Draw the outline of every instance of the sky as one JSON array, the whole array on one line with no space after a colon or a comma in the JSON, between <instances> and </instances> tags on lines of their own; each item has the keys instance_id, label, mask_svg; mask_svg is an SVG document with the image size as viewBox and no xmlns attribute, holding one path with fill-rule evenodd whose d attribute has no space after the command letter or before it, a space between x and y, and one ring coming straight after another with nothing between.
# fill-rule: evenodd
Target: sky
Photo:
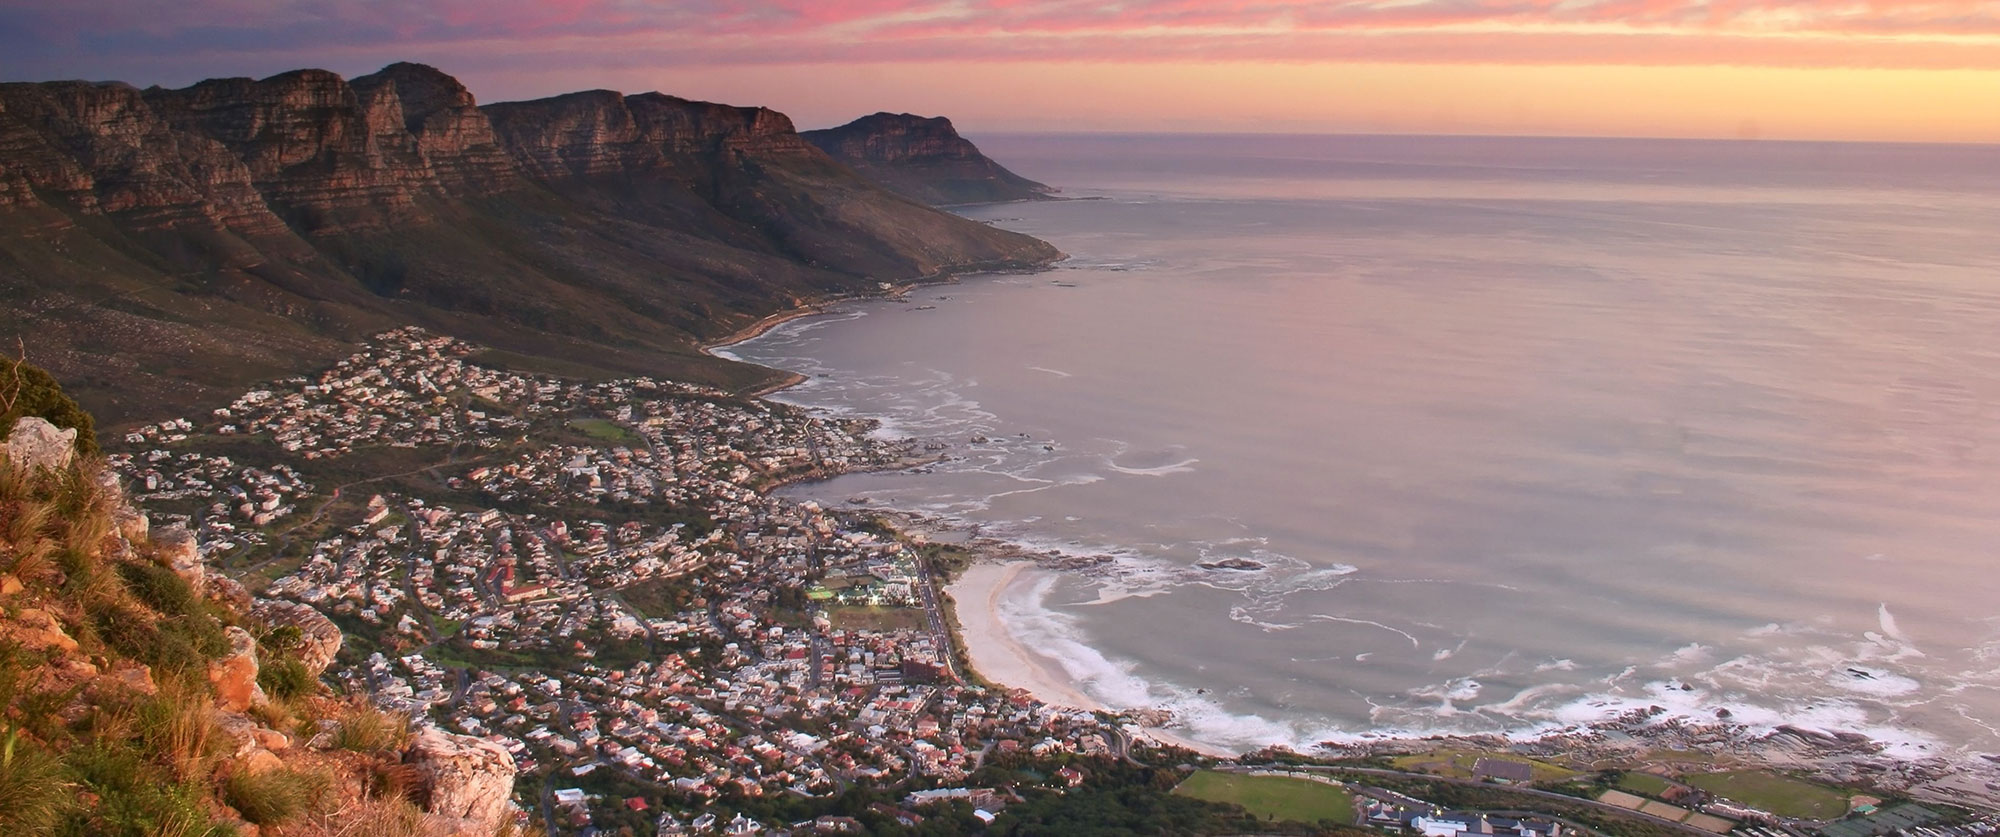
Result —
<instances>
[{"instance_id":1,"label":"sky","mask_svg":"<svg viewBox=\"0 0 2000 837\"><path fill-rule=\"evenodd\" d=\"M462 79L482 102L533 98L593 87L778 108L804 128L823 127L879 110L950 116L966 133L1027 131L1352 132L2000 142L2000 0L997 0L63 0L55 2L0 1L0 80L79 78L181 86L215 76L263 76L308 65L357 76L399 59L431 64Z\"/></svg>"}]
</instances>

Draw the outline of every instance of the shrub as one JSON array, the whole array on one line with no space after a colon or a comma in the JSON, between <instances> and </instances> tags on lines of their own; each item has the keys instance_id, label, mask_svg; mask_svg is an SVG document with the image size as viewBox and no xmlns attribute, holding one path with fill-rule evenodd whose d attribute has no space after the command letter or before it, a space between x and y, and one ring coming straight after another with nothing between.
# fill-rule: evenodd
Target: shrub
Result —
<instances>
[{"instance_id":1,"label":"shrub","mask_svg":"<svg viewBox=\"0 0 2000 837\"><path fill-rule=\"evenodd\" d=\"M203 800L207 795L201 784L190 781L178 781L144 757L139 750L124 743L101 739L69 752L67 759L74 774L94 798L87 807L71 811L56 833L108 837L151 837L158 835L198 835L207 829L207 818L203 811Z\"/></svg>"},{"instance_id":2,"label":"shrub","mask_svg":"<svg viewBox=\"0 0 2000 837\"><path fill-rule=\"evenodd\" d=\"M0 440L10 434L16 419L23 416L36 416L46 419L59 428L73 428L78 430L76 448L79 453L88 456L98 453L93 417L64 392L52 376L40 368L14 359L0 358Z\"/></svg>"},{"instance_id":3,"label":"shrub","mask_svg":"<svg viewBox=\"0 0 2000 837\"><path fill-rule=\"evenodd\" d=\"M334 735L334 746L340 749L368 753L401 748L408 737L407 721L367 706L356 706L344 714Z\"/></svg>"},{"instance_id":4,"label":"shrub","mask_svg":"<svg viewBox=\"0 0 2000 837\"><path fill-rule=\"evenodd\" d=\"M157 618L128 602L106 596L87 599L90 610L91 624L98 637L121 655L149 662L157 650L159 635ZM77 581L77 576L72 575L72 582Z\"/></svg>"},{"instance_id":5,"label":"shrub","mask_svg":"<svg viewBox=\"0 0 2000 837\"><path fill-rule=\"evenodd\" d=\"M316 681L303 663L292 657L277 657L264 661L259 671L258 682L267 695L278 700L288 700L309 694L315 689Z\"/></svg>"},{"instance_id":6,"label":"shrub","mask_svg":"<svg viewBox=\"0 0 2000 837\"><path fill-rule=\"evenodd\" d=\"M245 820L260 826L281 824L295 818L304 811L312 796L312 788L308 778L291 770L275 769L259 773L239 770L228 778L223 789L224 801L239 812Z\"/></svg>"},{"instance_id":7,"label":"shrub","mask_svg":"<svg viewBox=\"0 0 2000 837\"><path fill-rule=\"evenodd\" d=\"M63 812L68 795L61 760L22 737L19 729L8 729L0 738L0 833L13 834L40 833L52 828Z\"/></svg>"},{"instance_id":8,"label":"shrub","mask_svg":"<svg viewBox=\"0 0 2000 837\"><path fill-rule=\"evenodd\" d=\"M99 637L119 653L152 666L157 674L178 676L205 672L208 662L228 652L229 642L223 626L209 614L205 605L195 602L190 613L161 618L127 601L100 597L92 607L92 623Z\"/></svg>"},{"instance_id":9,"label":"shrub","mask_svg":"<svg viewBox=\"0 0 2000 837\"><path fill-rule=\"evenodd\" d=\"M194 612L199 601L192 586L185 579L168 567L149 562L126 561L118 563L117 568L127 587L138 599L162 614L170 616L185 615Z\"/></svg>"},{"instance_id":10,"label":"shrub","mask_svg":"<svg viewBox=\"0 0 2000 837\"><path fill-rule=\"evenodd\" d=\"M210 697L199 687L167 680L160 683L158 693L138 704L136 715L136 732L146 751L156 763L168 766L182 779L192 779L205 775L219 742L214 718L209 709Z\"/></svg>"}]
</instances>

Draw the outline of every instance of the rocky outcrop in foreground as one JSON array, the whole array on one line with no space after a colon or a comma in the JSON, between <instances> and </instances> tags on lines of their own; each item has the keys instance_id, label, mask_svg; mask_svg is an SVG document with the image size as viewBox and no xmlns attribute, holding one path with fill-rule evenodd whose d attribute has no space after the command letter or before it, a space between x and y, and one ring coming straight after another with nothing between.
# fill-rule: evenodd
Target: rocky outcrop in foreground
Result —
<instances>
[{"instance_id":1,"label":"rocky outcrop in foreground","mask_svg":"<svg viewBox=\"0 0 2000 837\"><path fill-rule=\"evenodd\" d=\"M494 833L506 819L512 808L511 797L516 770L514 759L503 747L483 739L449 733L428 727L413 738L405 755L405 761L419 777L425 798L425 810L448 822L449 834L489 835Z\"/></svg>"},{"instance_id":2,"label":"rocky outcrop in foreground","mask_svg":"<svg viewBox=\"0 0 2000 837\"><path fill-rule=\"evenodd\" d=\"M311 676L317 677L331 665L343 642L343 635L339 627L314 607L302 603L271 599L257 601L249 611L252 618L271 628L291 627L299 630L299 639L293 651Z\"/></svg>"},{"instance_id":3,"label":"rocky outcrop in foreground","mask_svg":"<svg viewBox=\"0 0 2000 837\"><path fill-rule=\"evenodd\" d=\"M154 528L113 479L99 479L98 461L75 456L72 440L38 417L16 421L0 455L0 659L0 718L6 718L0 834L81 833L162 833L335 834L379 827L425 837L482 837L499 833L515 819L512 795L517 766L505 748L488 741L427 728L406 736L406 720L337 696L316 680L342 644L339 627L307 604L252 601L240 585L203 565L195 538L179 525ZM55 544L70 544L61 561L50 560ZM107 752L118 758L116 771L104 768Z\"/></svg>"},{"instance_id":4,"label":"rocky outcrop in foreground","mask_svg":"<svg viewBox=\"0 0 2000 837\"><path fill-rule=\"evenodd\" d=\"M804 138L836 159L868 177L913 200L937 206L1045 199L1054 191L1049 186L1021 177L984 155L974 144L960 136L947 118L885 113L869 115L840 127L804 132Z\"/></svg>"},{"instance_id":5,"label":"rocky outcrop in foreground","mask_svg":"<svg viewBox=\"0 0 2000 837\"><path fill-rule=\"evenodd\" d=\"M352 80L324 70L297 70L262 79L214 79L176 90L87 82L0 83L0 288L16 317L0 319L0 338L29 334L36 361L67 381L80 402L112 423L175 413L224 399L252 381L283 377L345 355L358 337L414 323L585 372L662 375L735 387L766 383L775 373L702 355L696 346L803 302L962 271L1035 268L1061 256L1044 242L912 203L805 142L785 115L766 109L599 91L481 107L457 79L422 64L397 64Z\"/></svg>"}]
</instances>

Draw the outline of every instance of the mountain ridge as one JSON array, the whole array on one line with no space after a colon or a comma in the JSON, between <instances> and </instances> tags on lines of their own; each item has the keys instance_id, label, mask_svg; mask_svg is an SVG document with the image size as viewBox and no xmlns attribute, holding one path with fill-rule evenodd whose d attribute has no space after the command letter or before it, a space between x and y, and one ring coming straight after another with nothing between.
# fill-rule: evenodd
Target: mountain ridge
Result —
<instances>
[{"instance_id":1,"label":"mountain ridge","mask_svg":"<svg viewBox=\"0 0 2000 837\"><path fill-rule=\"evenodd\" d=\"M664 374L740 389L769 383L777 373L704 355L699 347L780 310L968 271L1039 269L1062 255L1044 242L931 209L863 176L808 143L781 112L649 94L597 91L481 106L457 79L426 65L399 63L351 80L325 70L296 70L260 79L211 79L181 89L139 88L120 82L0 83L0 288L19 303L0 313L0 335L23 337L33 358L67 381L79 400L112 425L167 415L219 399L246 382L297 373L345 352L366 334L409 323L495 345L504 360L578 375Z\"/></svg>"},{"instance_id":2,"label":"mountain ridge","mask_svg":"<svg viewBox=\"0 0 2000 837\"><path fill-rule=\"evenodd\" d=\"M982 153L977 146L962 137L948 118L882 111L837 127L803 132L801 136L832 157L913 200L937 206L1052 199L1053 188L1014 173Z\"/></svg>"}]
</instances>

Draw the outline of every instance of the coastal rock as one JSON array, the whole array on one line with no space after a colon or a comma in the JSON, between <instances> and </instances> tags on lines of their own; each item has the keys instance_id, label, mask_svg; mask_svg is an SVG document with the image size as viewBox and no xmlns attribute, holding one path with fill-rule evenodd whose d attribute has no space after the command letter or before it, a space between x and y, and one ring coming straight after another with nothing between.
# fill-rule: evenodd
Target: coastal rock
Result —
<instances>
[{"instance_id":1,"label":"coastal rock","mask_svg":"<svg viewBox=\"0 0 2000 837\"><path fill-rule=\"evenodd\" d=\"M258 600L249 612L251 617L273 628L287 626L296 627L300 633L300 642L297 648L298 659L314 677L318 677L334 660L342 644L343 634L337 625L314 607L300 603L277 600Z\"/></svg>"},{"instance_id":2,"label":"coastal rock","mask_svg":"<svg viewBox=\"0 0 2000 837\"><path fill-rule=\"evenodd\" d=\"M414 737L404 759L419 778L419 795L426 811L455 822L457 827L454 833L492 834L506 818L517 768L512 757L503 747L483 739L448 733L433 727L424 729Z\"/></svg>"},{"instance_id":3,"label":"coastal rock","mask_svg":"<svg viewBox=\"0 0 2000 837\"><path fill-rule=\"evenodd\" d=\"M274 752L289 749L292 743L291 738L284 733L279 731L260 727L251 732L258 746Z\"/></svg>"},{"instance_id":4,"label":"coastal rock","mask_svg":"<svg viewBox=\"0 0 2000 837\"><path fill-rule=\"evenodd\" d=\"M127 503L121 503L113 510L113 519L120 535L129 543L138 543L146 541L149 537L151 528L149 516Z\"/></svg>"},{"instance_id":5,"label":"coastal rock","mask_svg":"<svg viewBox=\"0 0 2000 837\"><path fill-rule=\"evenodd\" d=\"M1254 571L1266 569L1265 564L1249 559L1236 557L1214 561L1200 562L1195 565L1205 569L1218 570L1247 571Z\"/></svg>"},{"instance_id":6,"label":"coastal rock","mask_svg":"<svg viewBox=\"0 0 2000 837\"><path fill-rule=\"evenodd\" d=\"M208 676L215 689L217 706L224 712L239 713L268 701L258 682L259 666L255 639L241 627L231 626L225 630L231 648L224 656L210 664Z\"/></svg>"},{"instance_id":7,"label":"coastal rock","mask_svg":"<svg viewBox=\"0 0 2000 837\"><path fill-rule=\"evenodd\" d=\"M1052 188L1013 173L981 153L975 145L958 134L948 118L885 113L870 115L836 128L804 132L801 136L834 158L903 196L932 205L943 205L1048 199Z\"/></svg>"},{"instance_id":8,"label":"coastal rock","mask_svg":"<svg viewBox=\"0 0 2000 837\"><path fill-rule=\"evenodd\" d=\"M77 430L70 428L59 429L45 419L31 416L17 418L4 443L5 452L9 460L32 469L59 471L67 467L75 455L75 442Z\"/></svg>"}]
</instances>

